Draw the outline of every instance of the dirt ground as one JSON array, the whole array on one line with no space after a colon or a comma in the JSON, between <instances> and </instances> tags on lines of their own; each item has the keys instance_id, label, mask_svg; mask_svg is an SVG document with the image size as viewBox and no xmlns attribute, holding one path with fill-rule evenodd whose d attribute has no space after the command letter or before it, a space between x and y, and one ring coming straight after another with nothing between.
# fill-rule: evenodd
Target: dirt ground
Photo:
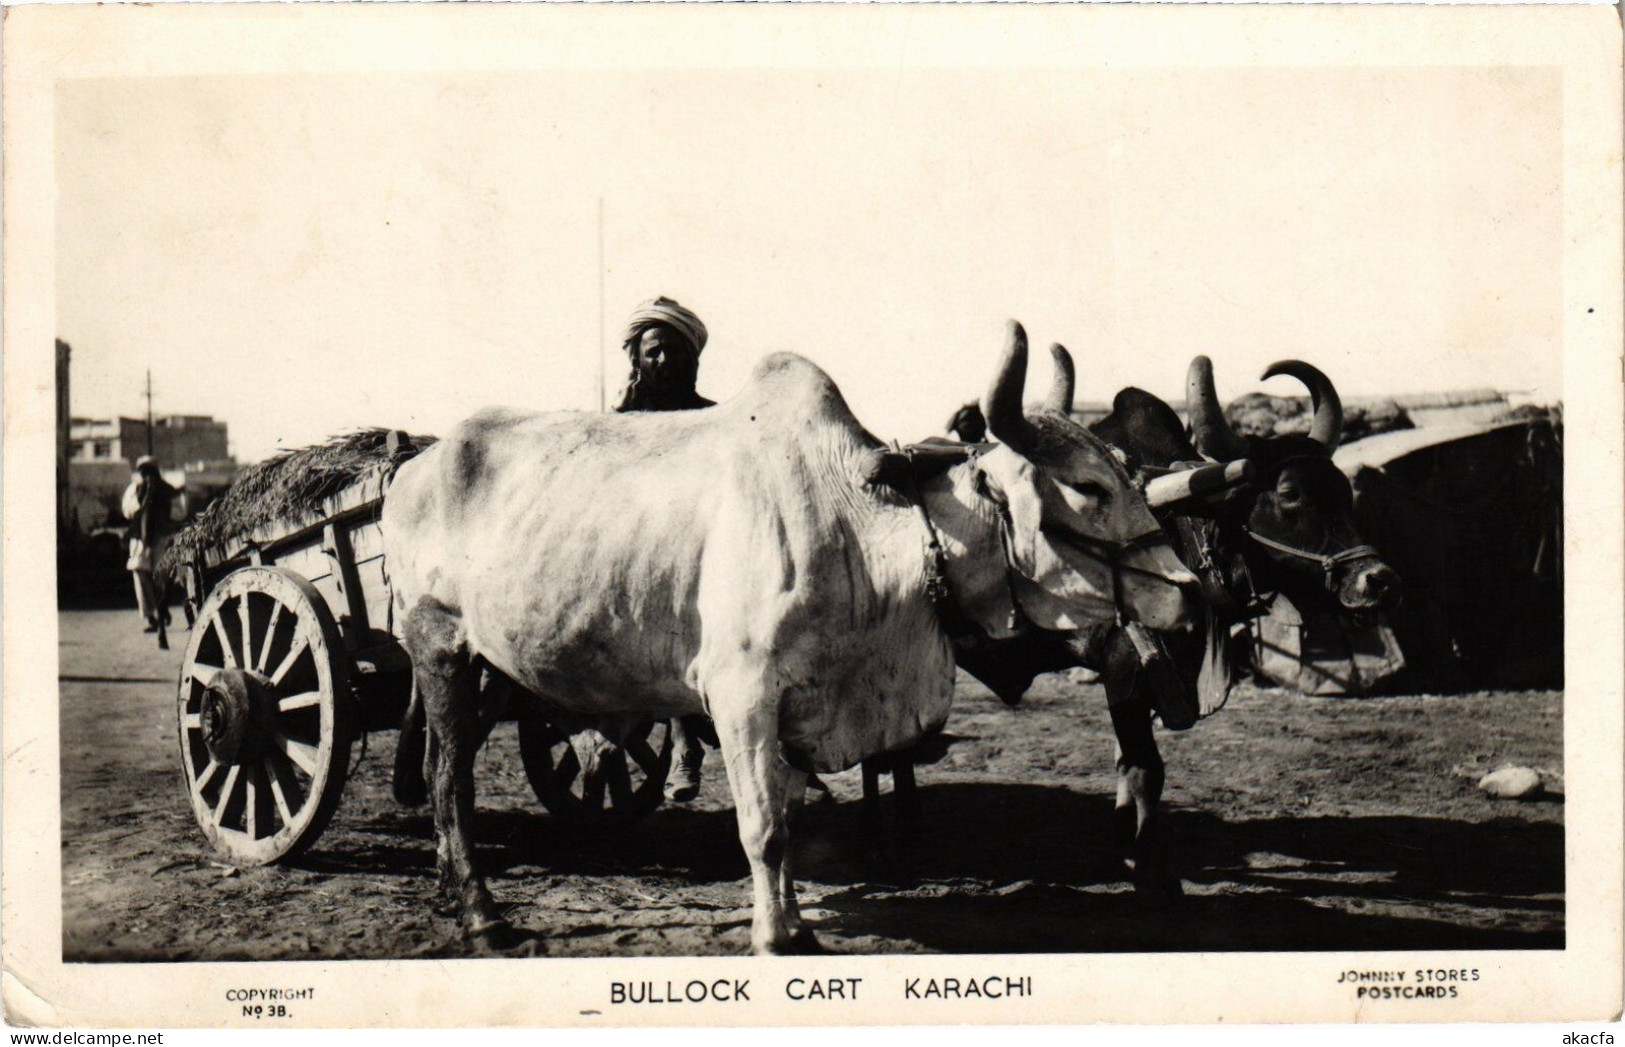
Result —
<instances>
[{"instance_id":1,"label":"dirt ground","mask_svg":"<svg viewBox=\"0 0 1625 1047\"><path fill-rule=\"evenodd\" d=\"M1341 701L1241 688L1224 711L1185 733L1160 733L1169 771L1167 823L1187 894L1177 906L1152 911L1137 902L1112 857L1108 829L1114 786L1111 733L1102 689L1059 675L1042 678L1021 708L1011 710L962 676L948 732L956 738L942 762L918 771L925 819L912 843L879 857L860 841L855 770L829 779L839 802L809 808L794 835L801 903L832 952L1049 952L1501 948L1562 948L1564 939L1562 694L1547 691ZM441 957L463 954L452 918L436 915L431 822L426 810L400 809L389 794L393 733L374 734L330 828L296 864L237 871L218 862L196 827L180 782L173 686L186 633L176 629L171 652L157 652L131 611L67 611L60 614L64 959L74 961ZM534 800L520 765L513 725L503 725L478 760L480 854L494 893L518 926L542 934L548 955L740 954L748 950L749 886L719 759L697 803L662 808L630 829L577 830L551 819ZM1549 793L1540 803L1491 800L1474 788L1478 776L1508 761L1537 768Z\"/></svg>"}]
</instances>

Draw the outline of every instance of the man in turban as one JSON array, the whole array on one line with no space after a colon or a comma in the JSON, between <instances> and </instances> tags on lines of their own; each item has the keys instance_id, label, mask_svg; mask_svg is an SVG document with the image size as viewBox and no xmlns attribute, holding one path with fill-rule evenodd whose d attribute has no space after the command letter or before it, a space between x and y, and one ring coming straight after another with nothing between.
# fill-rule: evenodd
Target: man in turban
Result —
<instances>
[{"instance_id":1,"label":"man in turban","mask_svg":"<svg viewBox=\"0 0 1625 1047\"><path fill-rule=\"evenodd\" d=\"M707 328L697 315L670 298L659 297L644 303L633 312L623 336L623 345L632 368L627 384L615 408L617 412L686 410L712 406L714 402L698 395L695 388L699 358L708 340Z\"/></svg>"},{"instance_id":2,"label":"man in turban","mask_svg":"<svg viewBox=\"0 0 1625 1047\"><path fill-rule=\"evenodd\" d=\"M642 304L633 312L623 336L623 347L629 358L632 373L614 409L618 412L666 411L696 409L712 406L715 402L698 395L695 387L699 357L708 339L707 329L697 315L670 298L658 297ZM675 764L665 787L667 799L684 803L698 796L705 751L699 737L710 734L712 729L703 714L672 721L671 728Z\"/></svg>"}]
</instances>

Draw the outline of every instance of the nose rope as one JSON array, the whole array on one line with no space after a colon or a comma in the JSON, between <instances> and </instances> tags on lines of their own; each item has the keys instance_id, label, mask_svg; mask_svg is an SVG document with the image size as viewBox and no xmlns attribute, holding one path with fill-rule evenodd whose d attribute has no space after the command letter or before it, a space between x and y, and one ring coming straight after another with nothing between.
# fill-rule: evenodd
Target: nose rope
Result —
<instances>
[{"instance_id":1,"label":"nose rope","mask_svg":"<svg viewBox=\"0 0 1625 1047\"><path fill-rule=\"evenodd\" d=\"M1113 541L1083 534L1061 523L1041 524L1041 530L1056 535L1085 555L1108 566L1112 576L1112 601L1119 627L1127 623L1123 598L1122 577L1124 573L1137 574L1177 588L1182 584L1166 574L1125 562L1126 558L1135 552L1160 546L1175 547L1171 537L1160 528L1154 528L1120 542Z\"/></svg>"},{"instance_id":2,"label":"nose rope","mask_svg":"<svg viewBox=\"0 0 1625 1047\"><path fill-rule=\"evenodd\" d=\"M1058 536L1082 554L1110 567L1112 579L1111 601L1119 627L1129 621L1124 602L1123 574L1137 574L1177 588L1183 583L1163 573L1126 562L1127 557L1139 551L1161 546L1176 549L1173 539L1158 526L1119 542L1087 535L1058 522L1040 523L1040 531ZM894 453L900 453L907 464L904 474L908 496L927 534L925 589L945 628L951 637L982 631L957 604L947 578L947 558L920 489L915 446L892 445ZM1014 632L1024 619L1010 576L1019 573L1015 565L1013 526L1007 505L993 496L979 476L975 492L995 505L1006 564L1005 581L1011 612L1009 627ZM974 461L978 450L973 445L962 450L964 461Z\"/></svg>"},{"instance_id":3,"label":"nose rope","mask_svg":"<svg viewBox=\"0 0 1625 1047\"><path fill-rule=\"evenodd\" d=\"M1334 554L1326 555L1311 552L1270 539L1244 528L1244 532L1248 538L1266 547L1286 555L1318 564L1324 571L1328 587L1332 586L1337 569L1342 565L1361 559L1376 558L1381 555L1375 547L1363 544L1350 547Z\"/></svg>"}]
</instances>

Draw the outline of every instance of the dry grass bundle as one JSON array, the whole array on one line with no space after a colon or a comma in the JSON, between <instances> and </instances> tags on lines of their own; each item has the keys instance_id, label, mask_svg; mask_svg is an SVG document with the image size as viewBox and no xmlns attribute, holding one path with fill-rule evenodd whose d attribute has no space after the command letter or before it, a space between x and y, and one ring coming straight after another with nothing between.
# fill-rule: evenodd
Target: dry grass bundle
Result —
<instances>
[{"instance_id":1,"label":"dry grass bundle","mask_svg":"<svg viewBox=\"0 0 1625 1047\"><path fill-rule=\"evenodd\" d=\"M1225 414L1232 427L1239 435L1266 437L1293 434L1308 434L1313 418L1307 397L1281 397L1255 392L1240 396L1226 408ZM1414 423L1404 409L1393 400L1381 400L1367 403L1345 403L1342 442L1347 443L1384 432L1414 428Z\"/></svg>"},{"instance_id":2,"label":"dry grass bundle","mask_svg":"<svg viewBox=\"0 0 1625 1047\"><path fill-rule=\"evenodd\" d=\"M369 428L333 437L324 443L283 453L244 469L220 497L174 537L159 569L166 572L199 556L207 548L227 548L263 526L280 521L295 524L317 521L327 500L352 485L367 479L388 479L399 465L436 440L431 436L411 436L416 449L391 457L387 444L389 429Z\"/></svg>"}]
</instances>

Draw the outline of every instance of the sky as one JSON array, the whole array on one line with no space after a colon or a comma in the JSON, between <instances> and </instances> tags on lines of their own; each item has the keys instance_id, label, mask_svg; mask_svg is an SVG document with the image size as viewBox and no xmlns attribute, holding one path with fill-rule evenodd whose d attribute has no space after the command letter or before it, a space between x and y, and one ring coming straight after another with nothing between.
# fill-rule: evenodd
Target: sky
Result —
<instances>
[{"instance_id":1,"label":"sky","mask_svg":"<svg viewBox=\"0 0 1625 1047\"><path fill-rule=\"evenodd\" d=\"M1322 367L1347 397L1492 386L1555 401L1562 393L1561 75L1545 68L901 69L641 70L115 78L64 82L57 87L57 330L73 346L72 413L140 415L145 371L151 368L157 413L210 414L229 422L233 452L244 462L366 424L438 433L485 404L592 410L625 379L618 329L638 301L663 293L696 309L712 331L700 369L700 392L726 400L768 352L798 351L826 368L872 432L906 440L931 434L989 382L1007 317L1023 320L1036 347L1061 340L1078 360L1080 400L1106 400L1125 384L1179 399L1191 355L1213 356L1223 399L1256 389L1301 393L1291 379L1256 381L1270 361L1295 356ZM1048 357L1036 352L1029 395L1048 387Z\"/></svg>"}]
</instances>

